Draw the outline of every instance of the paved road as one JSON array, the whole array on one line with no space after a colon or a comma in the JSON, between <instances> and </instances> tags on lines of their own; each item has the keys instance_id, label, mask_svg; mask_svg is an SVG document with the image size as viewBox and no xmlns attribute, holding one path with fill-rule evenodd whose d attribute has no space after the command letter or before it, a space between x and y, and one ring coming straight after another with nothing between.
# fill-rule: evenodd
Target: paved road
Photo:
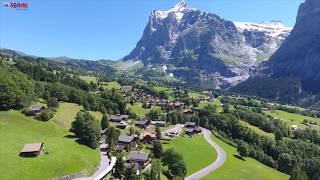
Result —
<instances>
[{"instance_id":1,"label":"paved road","mask_svg":"<svg viewBox=\"0 0 320 180\"><path fill-rule=\"evenodd\" d=\"M111 160L109 158L106 152L105 151L100 151L101 160L100 159L100 164L98 169L93 176L89 177L81 178L77 178L74 180L99 180L101 179L107 174L111 171L115 163L116 159L115 157L112 157ZM106 146L106 144L101 144L103 145L100 145L100 150L102 149L101 148L105 148Z\"/></svg>"},{"instance_id":2,"label":"paved road","mask_svg":"<svg viewBox=\"0 0 320 180\"><path fill-rule=\"evenodd\" d=\"M217 151L217 158L213 163L206 167L185 178L185 180L196 180L200 179L205 176L209 174L213 171L217 169L223 165L226 160L226 154L224 150L217 144L211 139L211 131L208 130L204 128L201 128L203 133L204 137L209 144Z\"/></svg>"}]
</instances>

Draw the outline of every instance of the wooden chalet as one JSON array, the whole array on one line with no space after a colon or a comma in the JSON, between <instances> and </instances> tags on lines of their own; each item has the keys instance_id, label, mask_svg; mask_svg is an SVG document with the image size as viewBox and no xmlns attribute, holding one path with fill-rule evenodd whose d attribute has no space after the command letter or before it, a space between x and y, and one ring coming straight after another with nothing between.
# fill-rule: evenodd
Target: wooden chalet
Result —
<instances>
[{"instance_id":1,"label":"wooden chalet","mask_svg":"<svg viewBox=\"0 0 320 180\"><path fill-rule=\"evenodd\" d=\"M129 115L125 115L117 114L118 115L113 115L111 116L111 120L112 122L116 122L120 123L122 121L127 121L129 119Z\"/></svg>"},{"instance_id":2,"label":"wooden chalet","mask_svg":"<svg viewBox=\"0 0 320 180\"><path fill-rule=\"evenodd\" d=\"M41 105L34 105L30 106L27 110L27 115L31 115L31 116L41 112L45 109L45 106Z\"/></svg>"},{"instance_id":3,"label":"wooden chalet","mask_svg":"<svg viewBox=\"0 0 320 180\"><path fill-rule=\"evenodd\" d=\"M140 167L142 167L141 170L144 166L145 167L150 163L150 159L149 157L150 153L139 151L131 151L128 155L126 159L127 163L135 163L139 164Z\"/></svg>"},{"instance_id":4,"label":"wooden chalet","mask_svg":"<svg viewBox=\"0 0 320 180\"><path fill-rule=\"evenodd\" d=\"M141 137L142 141L142 142L146 143L151 144L156 140L157 140L156 134L155 133L147 132L143 132L140 137Z\"/></svg>"},{"instance_id":5,"label":"wooden chalet","mask_svg":"<svg viewBox=\"0 0 320 180\"><path fill-rule=\"evenodd\" d=\"M186 122L184 127L190 129L191 128L195 128L196 127L196 123L194 122Z\"/></svg>"},{"instance_id":6,"label":"wooden chalet","mask_svg":"<svg viewBox=\"0 0 320 180\"><path fill-rule=\"evenodd\" d=\"M120 135L118 138L117 146L117 150L122 149L121 151L124 150L129 150L127 149L132 148L136 146L135 136L134 138L134 136L130 136Z\"/></svg>"},{"instance_id":7,"label":"wooden chalet","mask_svg":"<svg viewBox=\"0 0 320 180\"><path fill-rule=\"evenodd\" d=\"M144 129L148 127L150 123L148 122L150 121L142 120L135 123L136 128L137 127L142 128Z\"/></svg>"},{"instance_id":8,"label":"wooden chalet","mask_svg":"<svg viewBox=\"0 0 320 180\"><path fill-rule=\"evenodd\" d=\"M25 144L23 148L20 152L19 155L23 157L35 157L39 155L41 155L42 151L43 151L43 147L44 143L33 143L31 144Z\"/></svg>"}]
</instances>

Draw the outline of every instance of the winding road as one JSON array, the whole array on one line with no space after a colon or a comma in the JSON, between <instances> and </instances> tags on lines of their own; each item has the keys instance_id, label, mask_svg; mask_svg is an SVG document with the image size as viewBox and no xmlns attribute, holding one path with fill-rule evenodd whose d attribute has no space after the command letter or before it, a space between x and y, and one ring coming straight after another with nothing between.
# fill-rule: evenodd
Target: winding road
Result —
<instances>
[{"instance_id":1,"label":"winding road","mask_svg":"<svg viewBox=\"0 0 320 180\"><path fill-rule=\"evenodd\" d=\"M196 180L200 179L205 176L209 174L223 165L226 160L226 154L224 150L217 144L211 139L211 131L207 130L209 129L201 128L205 139L216 151L217 153L217 158L213 163L206 167L200 170L185 178L185 180Z\"/></svg>"},{"instance_id":2,"label":"winding road","mask_svg":"<svg viewBox=\"0 0 320 180\"><path fill-rule=\"evenodd\" d=\"M73 179L76 180L100 180L104 178L112 169L114 166L116 162L116 157L111 157L111 159L109 159L107 152L106 152L103 150L106 146L106 144L102 144L101 146L100 144L100 157L101 155L100 165L99 165L97 170L94 174L94 175L90 177L85 177Z\"/></svg>"}]
</instances>

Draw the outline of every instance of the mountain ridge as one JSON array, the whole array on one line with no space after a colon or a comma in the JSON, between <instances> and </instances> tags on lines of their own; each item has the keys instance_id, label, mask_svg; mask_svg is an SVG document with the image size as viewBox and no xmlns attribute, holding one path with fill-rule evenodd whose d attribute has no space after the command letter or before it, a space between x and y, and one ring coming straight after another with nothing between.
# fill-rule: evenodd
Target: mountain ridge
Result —
<instances>
[{"instance_id":1,"label":"mountain ridge","mask_svg":"<svg viewBox=\"0 0 320 180\"><path fill-rule=\"evenodd\" d=\"M141 38L131 53L122 59L126 62L136 62L140 61L146 66L150 65L165 64L173 65L176 69L183 68L191 68L198 77L201 82L201 73L213 77L207 79L216 79L215 88L227 88L247 79L250 75L250 69L257 64L268 59L273 53L282 43L289 33L291 28L287 28L279 23L269 23L269 28L267 23L263 24L253 23L235 23L224 19L214 14L200 11L202 10L187 7L186 3L182 1L175 6L167 10L153 10L150 16ZM259 25L261 29L255 29L251 27ZM273 27L278 27L278 31ZM177 78L187 78L182 76Z\"/></svg>"}]
</instances>

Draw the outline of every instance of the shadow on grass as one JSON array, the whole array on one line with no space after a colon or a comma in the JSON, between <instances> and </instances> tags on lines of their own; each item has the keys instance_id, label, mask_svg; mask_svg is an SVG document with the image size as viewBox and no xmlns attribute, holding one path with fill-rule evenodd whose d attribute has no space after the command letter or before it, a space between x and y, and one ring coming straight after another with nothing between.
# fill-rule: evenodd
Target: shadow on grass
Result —
<instances>
[{"instance_id":1,"label":"shadow on grass","mask_svg":"<svg viewBox=\"0 0 320 180\"><path fill-rule=\"evenodd\" d=\"M95 149L99 147L99 145L96 146L98 147L93 148L91 147L85 142L78 138L73 134L69 134L63 137L70 139L74 139L76 143L77 142L79 144L84 145L82 146L86 146L92 149Z\"/></svg>"},{"instance_id":2,"label":"shadow on grass","mask_svg":"<svg viewBox=\"0 0 320 180\"><path fill-rule=\"evenodd\" d=\"M244 158L238 155L233 155L234 157L243 161L246 161Z\"/></svg>"},{"instance_id":3,"label":"shadow on grass","mask_svg":"<svg viewBox=\"0 0 320 180\"><path fill-rule=\"evenodd\" d=\"M72 134L71 134L64 136L64 137L72 139L76 138L76 136Z\"/></svg>"}]
</instances>

